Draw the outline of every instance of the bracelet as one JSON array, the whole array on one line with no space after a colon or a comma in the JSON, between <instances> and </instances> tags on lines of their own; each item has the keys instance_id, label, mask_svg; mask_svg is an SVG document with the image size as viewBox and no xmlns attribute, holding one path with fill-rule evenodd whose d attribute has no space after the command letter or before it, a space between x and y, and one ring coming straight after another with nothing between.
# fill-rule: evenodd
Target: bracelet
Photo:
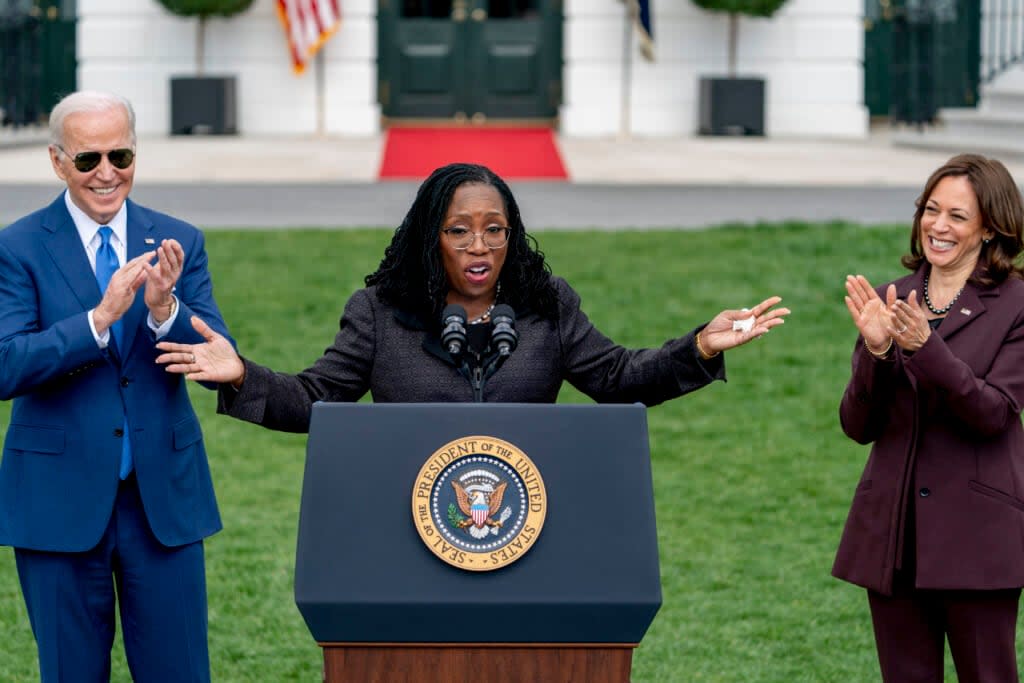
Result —
<instances>
[{"instance_id":1,"label":"bracelet","mask_svg":"<svg viewBox=\"0 0 1024 683\"><path fill-rule=\"evenodd\" d=\"M173 295L169 304L167 304L168 313L165 319L159 322L161 325L172 317L177 307L177 300ZM155 315L154 318L155 321Z\"/></svg>"},{"instance_id":2,"label":"bracelet","mask_svg":"<svg viewBox=\"0 0 1024 683\"><path fill-rule=\"evenodd\" d=\"M893 345L893 341L890 336L887 346L882 351L878 352L874 351L867 343L865 339L864 343L864 347L868 350L870 354L879 359L883 359L887 358L891 349Z\"/></svg>"},{"instance_id":3,"label":"bracelet","mask_svg":"<svg viewBox=\"0 0 1024 683\"><path fill-rule=\"evenodd\" d=\"M703 330L697 333L695 337L695 341L696 347L701 358L705 360L709 360L719 355L722 352L718 351L710 355L704 348L701 342L701 333Z\"/></svg>"}]
</instances>

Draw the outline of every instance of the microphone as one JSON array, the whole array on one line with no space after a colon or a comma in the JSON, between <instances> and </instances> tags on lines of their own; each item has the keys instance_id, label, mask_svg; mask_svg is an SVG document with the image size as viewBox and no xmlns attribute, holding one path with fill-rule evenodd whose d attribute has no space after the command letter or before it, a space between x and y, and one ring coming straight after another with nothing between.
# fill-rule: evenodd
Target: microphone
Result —
<instances>
[{"instance_id":1,"label":"microphone","mask_svg":"<svg viewBox=\"0 0 1024 683\"><path fill-rule=\"evenodd\" d=\"M465 309L461 306L456 304L450 304L443 309L442 316L442 329L441 340L442 344L453 358L461 354L466 342L466 325L467 317Z\"/></svg>"},{"instance_id":2,"label":"microphone","mask_svg":"<svg viewBox=\"0 0 1024 683\"><path fill-rule=\"evenodd\" d=\"M494 324L491 339L492 344L497 348L499 356L507 357L516 349L518 342L518 335L514 328L515 322L515 313L511 306L504 304L498 304L491 313L491 319Z\"/></svg>"}]
</instances>

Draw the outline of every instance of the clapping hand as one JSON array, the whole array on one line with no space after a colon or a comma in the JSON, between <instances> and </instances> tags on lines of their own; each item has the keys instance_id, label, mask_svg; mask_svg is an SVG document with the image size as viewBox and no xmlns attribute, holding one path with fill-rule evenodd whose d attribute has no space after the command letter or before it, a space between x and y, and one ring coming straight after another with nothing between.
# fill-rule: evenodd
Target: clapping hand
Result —
<instances>
[{"instance_id":1,"label":"clapping hand","mask_svg":"<svg viewBox=\"0 0 1024 683\"><path fill-rule=\"evenodd\" d=\"M229 341L210 327L196 315L191 320L192 326L206 341L201 344L184 344L169 342L159 342L156 347L164 352L156 358L156 362L164 365L166 371L183 375L189 380L231 384L237 388L242 383L245 373L245 366Z\"/></svg>"},{"instance_id":2,"label":"clapping hand","mask_svg":"<svg viewBox=\"0 0 1024 683\"><path fill-rule=\"evenodd\" d=\"M847 294L844 299L853 321L870 350L876 353L881 353L888 349L891 340L901 325L897 325L893 319L892 309L897 300L895 285L890 285L886 291L886 298L884 302L865 277L861 275L848 275L845 283Z\"/></svg>"},{"instance_id":3,"label":"clapping hand","mask_svg":"<svg viewBox=\"0 0 1024 683\"><path fill-rule=\"evenodd\" d=\"M154 256L154 251L149 251L130 260L115 271L111 277L100 303L93 311L93 323L96 328L96 332L101 335L123 316L131 306L134 301L138 289L146 282L148 261Z\"/></svg>"},{"instance_id":4,"label":"clapping hand","mask_svg":"<svg viewBox=\"0 0 1024 683\"><path fill-rule=\"evenodd\" d=\"M899 299L889 306L895 328L891 330L892 339L906 352L913 353L920 349L930 336L932 331L927 317L917 298L917 290L912 290L905 301Z\"/></svg>"},{"instance_id":5,"label":"clapping hand","mask_svg":"<svg viewBox=\"0 0 1024 683\"><path fill-rule=\"evenodd\" d=\"M181 274L184 262L184 252L180 244L175 239L164 239L156 250L157 258L156 265L145 261L146 280L144 296L145 303L157 321L161 322L169 318L172 302L172 293Z\"/></svg>"}]
</instances>

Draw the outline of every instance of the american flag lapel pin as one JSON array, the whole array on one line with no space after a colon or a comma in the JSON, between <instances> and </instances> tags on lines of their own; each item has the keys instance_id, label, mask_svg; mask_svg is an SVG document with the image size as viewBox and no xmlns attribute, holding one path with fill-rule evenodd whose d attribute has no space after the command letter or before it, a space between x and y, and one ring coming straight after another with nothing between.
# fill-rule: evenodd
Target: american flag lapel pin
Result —
<instances>
[{"instance_id":1,"label":"american flag lapel pin","mask_svg":"<svg viewBox=\"0 0 1024 683\"><path fill-rule=\"evenodd\" d=\"M972 311L970 309L966 308L960 308L960 313L966 316L967 316L971 315Z\"/></svg>"},{"instance_id":2,"label":"american flag lapel pin","mask_svg":"<svg viewBox=\"0 0 1024 683\"><path fill-rule=\"evenodd\" d=\"M155 244L155 239L153 238L144 238L144 243L150 245Z\"/></svg>"}]
</instances>

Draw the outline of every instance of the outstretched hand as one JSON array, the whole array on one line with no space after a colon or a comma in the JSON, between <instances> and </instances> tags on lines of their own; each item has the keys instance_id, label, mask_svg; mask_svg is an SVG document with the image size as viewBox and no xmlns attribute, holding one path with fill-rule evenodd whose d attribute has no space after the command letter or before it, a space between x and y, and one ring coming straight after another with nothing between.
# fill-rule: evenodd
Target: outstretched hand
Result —
<instances>
[{"instance_id":1,"label":"outstretched hand","mask_svg":"<svg viewBox=\"0 0 1024 683\"><path fill-rule=\"evenodd\" d=\"M752 309L732 310L725 310L716 315L700 333L700 346L708 354L712 355L742 345L767 333L770 329L784 323L784 317L790 313L789 308L773 308L781 301L781 297L773 296L756 305Z\"/></svg>"},{"instance_id":2,"label":"outstretched hand","mask_svg":"<svg viewBox=\"0 0 1024 683\"><path fill-rule=\"evenodd\" d=\"M166 371L184 375L188 380L222 383L229 383L237 387L241 385L245 374L245 366L229 341L210 327L197 316L192 316L191 321L193 327L206 341L201 344L184 344L169 342L159 342L156 347L164 352L156 358L156 362L164 365Z\"/></svg>"}]
</instances>

